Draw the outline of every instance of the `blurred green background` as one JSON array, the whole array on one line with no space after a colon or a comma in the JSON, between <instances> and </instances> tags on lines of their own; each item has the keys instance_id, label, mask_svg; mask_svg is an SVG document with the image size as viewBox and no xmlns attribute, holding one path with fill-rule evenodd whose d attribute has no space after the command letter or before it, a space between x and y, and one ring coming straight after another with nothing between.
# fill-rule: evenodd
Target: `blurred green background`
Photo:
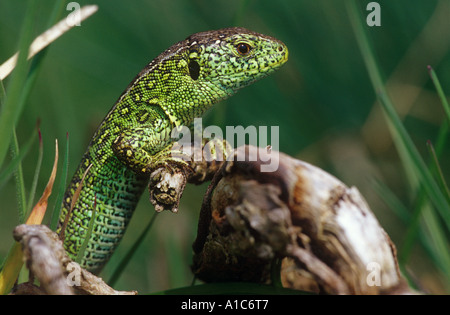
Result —
<instances>
[{"instance_id":1,"label":"blurred green background","mask_svg":"<svg viewBox=\"0 0 450 315\"><path fill-rule=\"evenodd\" d=\"M232 26L241 26L279 38L289 47L289 62L275 74L241 91L234 97L218 105L208 113L206 123L222 126L231 125L280 126L280 151L322 168L350 186L356 186L363 194L382 225L397 246L402 247L407 226L387 205L375 190L373 179L377 179L389 188L408 208L414 200L403 167L380 109L352 29L344 0L132 0L77 1L81 4L98 4L99 12L57 40L47 51L35 84L17 126L19 144L26 142L39 119L44 147L43 164L36 194L40 196L50 175L54 154L54 141L58 138L63 153L67 131L70 138L69 177L72 175L95 129L134 76L150 61L169 46L195 32ZM377 1L381 6L381 27L365 27L389 93L408 131L425 160L429 159L425 144L427 139L434 141L446 116L427 73L427 65L433 66L448 96L450 92L450 1L422 0ZM196 187L190 186L185 191L178 214L162 213L116 285L116 289L152 292L190 285L193 277L189 268L192 256L191 245L195 237L199 210L206 185ZM0 0L0 64L15 53L28 1ZM417 245L405 266L421 288L432 293L448 292L449 283L421 247ZM11 231L18 222L15 180L11 179L0 191L0 261L4 258L13 242ZM141 200L124 239L102 275L107 279L123 255L134 242L154 213L146 192ZM34 37L45 31L55 1L39 1L39 9L34 21ZM34 173L38 151L36 143L23 162L25 183L29 189ZM450 172L450 146L446 144L440 162L448 181ZM361 15L364 20L369 12L365 10L368 1L358 1ZM55 205L53 195L50 201L50 211ZM3 83L8 87L8 78Z\"/></svg>"}]
</instances>

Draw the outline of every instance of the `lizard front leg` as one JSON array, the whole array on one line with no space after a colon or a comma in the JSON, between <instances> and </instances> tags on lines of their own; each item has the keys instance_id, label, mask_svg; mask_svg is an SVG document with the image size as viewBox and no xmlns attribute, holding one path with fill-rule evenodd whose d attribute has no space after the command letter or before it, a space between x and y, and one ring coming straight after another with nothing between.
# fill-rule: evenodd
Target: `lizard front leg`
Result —
<instances>
[{"instance_id":1,"label":"lizard front leg","mask_svg":"<svg viewBox=\"0 0 450 315\"><path fill-rule=\"evenodd\" d=\"M172 130L172 126L169 120L165 118L162 114L152 110L149 112L151 119L144 124L124 130L119 134L112 144L112 150L117 158L128 167L138 174L149 175L156 169L160 167L169 167L174 164L187 168L188 164L184 159L183 153L172 149L173 140L170 136Z\"/></svg>"}]
</instances>

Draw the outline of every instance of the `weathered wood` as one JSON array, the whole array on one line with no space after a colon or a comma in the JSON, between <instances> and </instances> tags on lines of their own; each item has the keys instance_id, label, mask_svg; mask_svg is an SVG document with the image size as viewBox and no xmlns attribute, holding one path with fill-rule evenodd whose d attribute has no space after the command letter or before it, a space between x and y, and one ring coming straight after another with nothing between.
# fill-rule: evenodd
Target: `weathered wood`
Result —
<instances>
[{"instance_id":1,"label":"weathered wood","mask_svg":"<svg viewBox=\"0 0 450 315\"><path fill-rule=\"evenodd\" d=\"M63 295L80 294L103 295L110 295L137 294L137 291L117 291L108 286L102 279L81 268L78 264L72 261L66 254L59 236L44 225L28 225L24 224L16 227L13 233L15 240L21 243L24 254L24 260L28 268L39 281L40 287L27 283L20 284L14 288L12 294L52 294Z\"/></svg>"},{"instance_id":2,"label":"weathered wood","mask_svg":"<svg viewBox=\"0 0 450 315\"><path fill-rule=\"evenodd\" d=\"M267 151L247 146L237 149L236 154L251 156L257 153L259 160L226 162L213 180L205 197L199 221L198 235L193 247L195 252L193 270L200 279L207 281L247 281L270 282L270 267L274 259L283 259L282 280L285 287L331 294L370 294L411 293L398 269L395 246L380 225L364 199L355 187L350 188L326 172L305 162L294 159L282 153L271 152L271 159L278 159L278 169L274 172L260 172L261 165L270 161Z\"/></svg>"}]
</instances>

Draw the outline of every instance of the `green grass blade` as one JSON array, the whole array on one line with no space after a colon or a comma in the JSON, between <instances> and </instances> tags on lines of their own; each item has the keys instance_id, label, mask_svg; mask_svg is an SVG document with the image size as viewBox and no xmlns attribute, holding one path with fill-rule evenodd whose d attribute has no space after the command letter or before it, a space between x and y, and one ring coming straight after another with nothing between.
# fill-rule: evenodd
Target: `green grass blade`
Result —
<instances>
[{"instance_id":1,"label":"green grass blade","mask_svg":"<svg viewBox=\"0 0 450 315\"><path fill-rule=\"evenodd\" d=\"M401 265L407 262L411 254L415 239L417 238L417 233L422 244L435 264L438 265L441 263L437 260L436 254L434 254L434 245L429 244L430 238L425 237L423 232L419 224L420 214L422 213L423 209L430 206L427 201L425 190L421 184L418 195L410 221L405 221L405 223L409 223L405 238L403 243L399 250L398 256ZM437 144L434 154L436 159L440 156L444 148L447 136L449 123L446 119L442 125L441 125L436 142ZM429 226L431 224L435 227L437 238L441 239L446 234L441 231L436 231L435 218L429 218L424 226ZM429 170L436 171L436 166L430 163ZM430 211L425 211L425 215L431 216ZM395 210L392 206L391 209ZM437 226L441 229L440 225ZM438 242L443 242L439 240Z\"/></svg>"},{"instance_id":2,"label":"green grass blade","mask_svg":"<svg viewBox=\"0 0 450 315\"><path fill-rule=\"evenodd\" d=\"M416 200L412 214L410 212L394 194L381 182L373 180L373 187L380 197L395 214L401 219L403 223L409 225L402 244L399 248L398 254L398 258L401 268L405 265L409 258L416 239L418 238L431 259L437 265L441 265L440 261L435 252L435 246L429 236L425 235L424 229L421 226L419 220L424 211L426 216L432 217L426 221L425 229L427 226L436 229L441 229L436 223L436 219L424 209L431 207L427 201L425 191L422 189L419 193L417 200ZM437 243L442 244L442 240L445 240L442 234L442 230L436 232L441 236L437 236Z\"/></svg>"},{"instance_id":3,"label":"green grass blade","mask_svg":"<svg viewBox=\"0 0 450 315\"><path fill-rule=\"evenodd\" d=\"M7 256L3 263L2 268L0 272L0 295L8 294L13 287L22 268L23 264L23 255L20 243L14 243Z\"/></svg>"},{"instance_id":4,"label":"green grass blade","mask_svg":"<svg viewBox=\"0 0 450 315\"><path fill-rule=\"evenodd\" d=\"M0 90L0 105L2 105L0 109L0 139L4 139L0 143L0 166L3 164L12 134L12 130L21 114L24 105L38 74L46 49L34 57L28 74L28 64L27 60L29 47L32 41L33 25L38 4L38 0L28 0L27 12L24 20L20 38L19 51L16 67L13 71L11 81L8 87L8 98L5 97L5 93L2 84ZM49 21L49 25L54 24L62 13L65 1L60 0L55 6L51 17Z\"/></svg>"},{"instance_id":5,"label":"green grass blade","mask_svg":"<svg viewBox=\"0 0 450 315\"><path fill-rule=\"evenodd\" d=\"M64 13L66 8L66 0L59 0L54 6L47 25L47 28L49 28L55 24L56 22L60 20Z\"/></svg>"},{"instance_id":6,"label":"green grass blade","mask_svg":"<svg viewBox=\"0 0 450 315\"><path fill-rule=\"evenodd\" d=\"M34 176L28 199L28 203L26 209L27 212L30 212L34 204L34 199L35 195L41 167L42 163L43 155L43 143L41 134L40 130L38 130L39 138L39 143L38 158L36 163L36 167Z\"/></svg>"},{"instance_id":7,"label":"green grass blade","mask_svg":"<svg viewBox=\"0 0 450 315\"><path fill-rule=\"evenodd\" d=\"M396 215L406 224L410 221L411 217L411 213L407 208L397 197L384 183L376 179L372 179L372 186L379 196Z\"/></svg>"},{"instance_id":8,"label":"green grass blade","mask_svg":"<svg viewBox=\"0 0 450 315\"><path fill-rule=\"evenodd\" d=\"M450 192L447 184L443 175L442 170L439 163L437 155L431 142L432 141L428 141L427 144L430 154L432 158L434 169L435 169L437 174L436 174L438 181L438 183L447 200L447 203L450 204Z\"/></svg>"},{"instance_id":9,"label":"green grass blade","mask_svg":"<svg viewBox=\"0 0 450 315\"><path fill-rule=\"evenodd\" d=\"M412 141L396 112L394 107L387 94L371 49L362 23L357 9L356 2L354 0L346 2L347 9L357 40L360 49L374 89L379 99L389 126L391 133L407 174L410 182L413 182L412 188L416 191L420 191L421 184L429 199L443 220L443 224L450 230L450 205L447 201ZM425 202L424 206L417 209L417 217L420 213L423 220L427 246L432 249L432 255L436 264L450 280L450 254L448 250L448 242L446 235L437 218L434 210ZM413 222L411 235L415 235L417 232L414 225L418 223Z\"/></svg>"},{"instance_id":10,"label":"green grass blade","mask_svg":"<svg viewBox=\"0 0 450 315\"><path fill-rule=\"evenodd\" d=\"M423 234L420 228L420 220L422 216L424 209L431 207L427 201L426 194L425 190L421 187L411 215L409 220L405 223L407 224L407 228L403 242L402 246L399 249L398 253L398 257L399 261L402 266L406 264L412 252L412 250L417 238ZM432 251L430 244L427 241L427 239L422 237L421 240L424 247Z\"/></svg>"},{"instance_id":11,"label":"green grass blade","mask_svg":"<svg viewBox=\"0 0 450 315\"><path fill-rule=\"evenodd\" d=\"M180 287L185 285L190 282L185 271L186 265L186 259L183 257L182 250L174 237L171 233L164 241L165 256L167 257L168 273L169 287Z\"/></svg>"},{"instance_id":12,"label":"green grass blade","mask_svg":"<svg viewBox=\"0 0 450 315\"><path fill-rule=\"evenodd\" d=\"M36 135L34 131L28 140L27 140L20 151L17 156L13 157L13 158L9 163L0 173L0 188L5 184L8 179L12 176L14 172L22 160L26 155L29 151L31 147L34 142Z\"/></svg>"},{"instance_id":13,"label":"green grass blade","mask_svg":"<svg viewBox=\"0 0 450 315\"><path fill-rule=\"evenodd\" d=\"M450 253L448 245L449 243L448 238L442 226L442 222L430 205L422 210L423 218L423 229L427 244L430 249L429 253L432 260L435 264L443 273L445 275L447 284L450 284Z\"/></svg>"},{"instance_id":14,"label":"green grass blade","mask_svg":"<svg viewBox=\"0 0 450 315\"><path fill-rule=\"evenodd\" d=\"M61 175L60 182L58 189L58 194L57 192L55 203L52 214L51 218L50 225L51 230L55 231L57 227L58 222L62 203L66 187L67 178L68 174L69 154L69 135L67 132L66 137L66 144Z\"/></svg>"},{"instance_id":15,"label":"green grass blade","mask_svg":"<svg viewBox=\"0 0 450 315\"><path fill-rule=\"evenodd\" d=\"M428 66L429 73L433 83L440 98L441 102L443 106L448 119L449 122L450 120L450 107L447 101L447 99L444 93L441 85L434 70L431 66Z\"/></svg>"},{"instance_id":16,"label":"green grass blade","mask_svg":"<svg viewBox=\"0 0 450 315\"><path fill-rule=\"evenodd\" d=\"M27 64L28 51L32 38L33 28L33 24L38 1L36 0L29 0L27 10L20 37L19 53L15 70L13 71L12 76L7 89L7 97L4 105L0 113L0 139L3 139L0 143L0 166L3 165L4 160L12 138L13 129L22 111L22 106L20 106L20 101L22 97L22 91L28 72L28 62Z\"/></svg>"},{"instance_id":17,"label":"green grass blade","mask_svg":"<svg viewBox=\"0 0 450 315\"><path fill-rule=\"evenodd\" d=\"M27 211L27 207L25 186L23 176L23 172L21 162L19 161L17 166L14 171L14 176L16 184L16 192L18 208L17 207L18 212L19 222L21 224L25 222L26 215ZM19 147L16 132L14 127L13 132L13 137L11 147L13 158L15 158L20 155L19 152Z\"/></svg>"},{"instance_id":18,"label":"green grass blade","mask_svg":"<svg viewBox=\"0 0 450 315\"><path fill-rule=\"evenodd\" d=\"M156 219L158 213L156 211L147 225L133 245L127 253L122 259L119 264L114 271L113 274L107 283L111 286L114 287L117 281L125 268L142 242L143 241L153 225Z\"/></svg>"},{"instance_id":19,"label":"green grass blade","mask_svg":"<svg viewBox=\"0 0 450 315\"><path fill-rule=\"evenodd\" d=\"M387 119L390 125L394 141L401 156L406 169L411 169L415 176L410 180L418 180L423 186L431 200L442 217L448 229L450 230L450 207L416 148L396 112L394 107L387 94L373 54L366 35L356 6L356 2L354 0L346 2L350 18L352 22L356 37L359 46L371 80L373 87L377 94Z\"/></svg>"},{"instance_id":20,"label":"green grass blade","mask_svg":"<svg viewBox=\"0 0 450 315\"><path fill-rule=\"evenodd\" d=\"M448 120L444 121L440 127L440 128L437 140L436 139L435 150L436 154L438 158L440 157L446 144L447 140L447 134L449 133L450 129L449 130L450 121L446 121Z\"/></svg>"},{"instance_id":21,"label":"green grass blade","mask_svg":"<svg viewBox=\"0 0 450 315\"><path fill-rule=\"evenodd\" d=\"M281 276L282 264L282 259L278 258L276 258L272 261L271 268L270 276L271 278L271 282L273 286L279 288L283 288Z\"/></svg>"},{"instance_id":22,"label":"green grass blade","mask_svg":"<svg viewBox=\"0 0 450 315\"><path fill-rule=\"evenodd\" d=\"M3 107L5 102L6 96L5 88L4 87L3 82L0 78L0 111L1 111Z\"/></svg>"},{"instance_id":23,"label":"green grass blade","mask_svg":"<svg viewBox=\"0 0 450 315\"><path fill-rule=\"evenodd\" d=\"M448 230L450 230L450 205L443 194L420 155L399 118L386 94L381 94L379 95L381 103L396 131L398 136L401 140L404 147L407 151L409 160L414 168L413 170L416 174L435 207L442 217Z\"/></svg>"}]
</instances>

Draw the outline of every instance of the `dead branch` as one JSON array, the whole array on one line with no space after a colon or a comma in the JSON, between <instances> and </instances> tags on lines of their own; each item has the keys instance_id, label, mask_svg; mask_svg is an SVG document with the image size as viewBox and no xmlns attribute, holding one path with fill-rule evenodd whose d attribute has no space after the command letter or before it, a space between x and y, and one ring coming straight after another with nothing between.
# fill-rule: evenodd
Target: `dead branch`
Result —
<instances>
[{"instance_id":1,"label":"dead branch","mask_svg":"<svg viewBox=\"0 0 450 315\"><path fill-rule=\"evenodd\" d=\"M195 252L193 270L197 277L205 281L245 281L270 282L270 267L274 259L283 259L281 276L284 287L330 294L386 294L413 293L407 286L398 269L395 247L356 188L349 188L334 177L316 167L283 154L272 154L270 161L267 151L249 146L238 148L235 155L258 156L257 161L242 161L226 162L215 176L204 199L200 216L197 238L193 246ZM273 163L275 158L279 166L275 172L261 172L260 167L268 160Z\"/></svg>"},{"instance_id":2,"label":"dead branch","mask_svg":"<svg viewBox=\"0 0 450 315\"><path fill-rule=\"evenodd\" d=\"M15 240L21 243L26 265L34 277L39 280L40 287L30 283L26 283L20 284L14 288L12 294L55 294L60 295L83 294L101 295L106 294L111 295L136 294L135 291L128 292L115 290L110 287L100 278L83 269L69 258L65 252L62 243L57 234L44 225L28 225L24 224L16 227L13 233Z\"/></svg>"}]
</instances>

